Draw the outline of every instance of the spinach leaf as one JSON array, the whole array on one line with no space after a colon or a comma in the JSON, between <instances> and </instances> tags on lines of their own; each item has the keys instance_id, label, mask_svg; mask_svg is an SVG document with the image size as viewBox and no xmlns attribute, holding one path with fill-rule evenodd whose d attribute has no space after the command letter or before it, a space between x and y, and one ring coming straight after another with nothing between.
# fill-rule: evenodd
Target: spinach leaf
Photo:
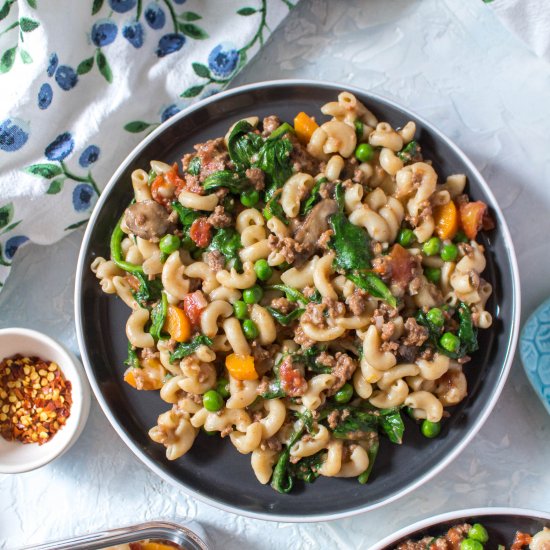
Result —
<instances>
[{"instance_id":1,"label":"spinach leaf","mask_svg":"<svg viewBox=\"0 0 550 550\"><path fill-rule=\"evenodd\" d=\"M380 410L379 422L382 430L388 437L392 443L401 444L404 431L404 424L400 412L398 408L393 408L389 409L384 409Z\"/></svg>"},{"instance_id":2,"label":"spinach leaf","mask_svg":"<svg viewBox=\"0 0 550 550\"><path fill-rule=\"evenodd\" d=\"M265 399L272 399L286 397L286 394L281 385L281 380L277 377L269 381L267 390L260 395Z\"/></svg>"},{"instance_id":3,"label":"spinach leaf","mask_svg":"<svg viewBox=\"0 0 550 550\"><path fill-rule=\"evenodd\" d=\"M311 301L305 297L301 292L294 288L287 285L281 284L276 284L267 286L266 285L266 289L273 290L278 290L285 293L287 299L293 302L299 301L303 304L307 304Z\"/></svg>"},{"instance_id":4,"label":"spinach leaf","mask_svg":"<svg viewBox=\"0 0 550 550\"><path fill-rule=\"evenodd\" d=\"M157 177L157 173L153 170L151 169L148 174L148 185L150 186L156 178Z\"/></svg>"},{"instance_id":5,"label":"spinach leaf","mask_svg":"<svg viewBox=\"0 0 550 550\"><path fill-rule=\"evenodd\" d=\"M344 202L344 188L342 184L343 183L339 183L335 186L334 193L334 198L337 203L339 208L339 212L342 213L344 212L345 203ZM368 233L367 236L368 238Z\"/></svg>"},{"instance_id":6,"label":"spinach leaf","mask_svg":"<svg viewBox=\"0 0 550 550\"><path fill-rule=\"evenodd\" d=\"M351 224L345 214L340 212L332 215L329 221L333 234L328 244L336 253L335 263L336 267L348 271L360 269L367 269L371 267L370 239L366 230L358 226Z\"/></svg>"},{"instance_id":7,"label":"spinach leaf","mask_svg":"<svg viewBox=\"0 0 550 550\"><path fill-rule=\"evenodd\" d=\"M132 344L128 341L128 354L127 358L124 362L125 365L132 368L142 368L136 351Z\"/></svg>"},{"instance_id":8,"label":"spinach leaf","mask_svg":"<svg viewBox=\"0 0 550 550\"><path fill-rule=\"evenodd\" d=\"M239 172L235 172L228 170L223 170L213 173L206 178L203 183L203 190L208 191L222 187L228 188L230 192L236 194L240 194L244 191L250 188L250 183L247 177L243 174Z\"/></svg>"},{"instance_id":9,"label":"spinach leaf","mask_svg":"<svg viewBox=\"0 0 550 550\"><path fill-rule=\"evenodd\" d=\"M325 177L317 179L314 185L310 192L309 196L306 201L302 203L300 210L300 216L306 216L313 208L321 198L319 193L322 185L328 181Z\"/></svg>"},{"instance_id":10,"label":"spinach leaf","mask_svg":"<svg viewBox=\"0 0 550 550\"><path fill-rule=\"evenodd\" d=\"M230 228L218 228L207 250L219 250L226 260L227 261L232 261L237 269L240 264L239 251L242 247L241 239L239 234L234 228L228 227Z\"/></svg>"},{"instance_id":11,"label":"spinach leaf","mask_svg":"<svg viewBox=\"0 0 550 550\"><path fill-rule=\"evenodd\" d=\"M283 314L283 313L276 309L271 307L266 308L278 323L284 326L286 326L297 319L305 312L305 308L298 308L292 311L287 314Z\"/></svg>"},{"instance_id":12,"label":"spinach leaf","mask_svg":"<svg viewBox=\"0 0 550 550\"><path fill-rule=\"evenodd\" d=\"M153 337L157 341L162 338L162 329L165 324L168 306L167 296L165 292L161 292L161 298L155 307L151 310L151 326L149 332Z\"/></svg>"},{"instance_id":13,"label":"spinach leaf","mask_svg":"<svg viewBox=\"0 0 550 550\"><path fill-rule=\"evenodd\" d=\"M187 171L190 175L197 176L200 174L201 168L201 159L197 156L190 160Z\"/></svg>"},{"instance_id":14,"label":"spinach leaf","mask_svg":"<svg viewBox=\"0 0 550 550\"><path fill-rule=\"evenodd\" d=\"M139 286L138 290L132 293L134 297L141 307L147 307L147 302L157 300L161 298L161 292L163 287L160 279L149 280L143 273L137 272L132 274L139 280Z\"/></svg>"},{"instance_id":15,"label":"spinach leaf","mask_svg":"<svg viewBox=\"0 0 550 550\"><path fill-rule=\"evenodd\" d=\"M259 147L258 137L261 141L261 137L253 133L254 128L247 120L239 120L234 126L227 140L227 147L229 155L235 166L239 168L243 167L246 168L250 167L251 162L251 158L257 151Z\"/></svg>"},{"instance_id":16,"label":"spinach leaf","mask_svg":"<svg viewBox=\"0 0 550 550\"><path fill-rule=\"evenodd\" d=\"M293 486L294 478L290 469L290 448L300 439L303 434L307 424L312 420L312 416L311 411L306 410L302 415L295 430L291 435L285 450L281 453L273 471L271 486L277 491L281 493L289 493Z\"/></svg>"},{"instance_id":17,"label":"spinach leaf","mask_svg":"<svg viewBox=\"0 0 550 550\"><path fill-rule=\"evenodd\" d=\"M401 151L397 152L397 156L405 163L410 162L418 157L420 153L420 147L418 143L414 140L410 141Z\"/></svg>"},{"instance_id":18,"label":"spinach leaf","mask_svg":"<svg viewBox=\"0 0 550 550\"><path fill-rule=\"evenodd\" d=\"M287 139L276 139L274 140L266 140L257 153L257 159L254 163L254 166L260 168L268 177L268 183L266 187L265 196L266 203L273 195L277 189L281 188L286 181L293 173L290 155L293 148L291 142Z\"/></svg>"},{"instance_id":19,"label":"spinach leaf","mask_svg":"<svg viewBox=\"0 0 550 550\"><path fill-rule=\"evenodd\" d=\"M369 435L378 431L378 416L375 412L358 408L356 407L348 406L337 409L349 411L349 415L339 422L333 431L333 436L340 439L348 439L353 440L362 439L366 439Z\"/></svg>"},{"instance_id":20,"label":"spinach leaf","mask_svg":"<svg viewBox=\"0 0 550 550\"><path fill-rule=\"evenodd\" d=\"M265 219L268 220L272 217L276 217L288 226L289 221L285 215L283 209L278 199L278 195L274 194L267 202L264 208L263 213Z\"/></svg>"},{"instance_id":21,"label":"spinach leaf","mask_svg":"<svg viewBox=\"0 0 550 550\"><path fill-rule=\"evenodd\" d=\"M201 345L212 346L213 342L210 338L206 336L201 334L196 336L189 342L179 343L174 352L170 354L169 360L171 364L176 360L182 359L190 355L196 351Z\"/></svg>"},{"instance_id":22,"label":"spinach leaf","mask_svg":"<svg viewBox=\"0 0 550 550\"><path fill-rule=\"evenodd\" d=\"M459 323L458 336L461 341L461 345L464 349L464 353L471 353L475 351L479 348L477 337L477 331L473 324L472 319L471 312L468 306L464 302L459 302L458 307L458 313Z\"/></svg>"},{"instance_id":23,"label":"spinach leaf","mask_svg":"<svg viewBox=\"0 0 550 550\"><path fill-rule=\"evenodd\" d=\"M295 134L295 130L294 129L289 123L285 122L282 124L276 129L271 133L267 139L268 141L280 138L281 137L285 134L287 133L291 133Z\"/></svg>"},{"instance_id":24,"label":"spinach leaf","mask_svg":"<svg viewBox=\"0 0 550 550\"><path fill-rule=\"evenodd\" d=\"M295 464L290 463L289 467L290 475L295 478L310 483L314 482L320 475L319 470L322 465L326 455L326 451L322 450L311 456L302 458Z\"/></svg>"},{"instance_id":25,"label":"spinach leaf","mask_svg":"<svg viewBox=\"0 0 550 550\"><path fill-rule=\"evenodd\" d=\"M359 483L363 484L367 483L373 468L375 460L377 456L379 448L379 443L378 438L372 442L367 451L368 456L369 460L369 464L367 468L363 473L358 476Z\"/></svg>"},{"instance_id":26,"label":"spinach leaf","mask_svg":"<svg viewBox=\"0 0 550 550\"><path fill-rule=\"evenodd\" d=\"M358 287L368 292L373 296L381 299L385 301L393 307L397 307L397 299L392 294L390 290L382 280L376 274L366 271L368 272L359 272L356 274L346 274L346 277L354 283Z\"/></svg>"},{"instance_id":27,"label":"spinach leaf","mask_svg":"<svg viewBox=\"0 0 550 550\"><path fill-rule=\"evenodd\" d=\"M180 221L184 228L191 226L194 221L201 216L201 212L186 207L182 205L177 201L172 201L172 207L178 214Z\"/></svg>"}]
</instances>

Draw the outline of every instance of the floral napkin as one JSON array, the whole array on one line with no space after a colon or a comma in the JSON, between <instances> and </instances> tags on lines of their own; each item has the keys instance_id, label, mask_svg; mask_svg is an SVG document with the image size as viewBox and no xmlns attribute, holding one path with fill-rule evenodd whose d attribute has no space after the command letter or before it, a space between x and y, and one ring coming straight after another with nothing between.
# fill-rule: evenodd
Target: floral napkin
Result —
<instances>
[{"instance_id":1,"label":"floral napkin","mask_svg":"<svg viewBox=\"0 0 550 550\"><path fill-rule=\"evenodd\" d=\"M7 276L15 251L27 241L50 245L87 221L99 194L120 162L146 134L192 103L221 90L259 49L270 33L289 12L297 0L64 0L0 0L0 290Z\"/></svg>"}]
</instances>

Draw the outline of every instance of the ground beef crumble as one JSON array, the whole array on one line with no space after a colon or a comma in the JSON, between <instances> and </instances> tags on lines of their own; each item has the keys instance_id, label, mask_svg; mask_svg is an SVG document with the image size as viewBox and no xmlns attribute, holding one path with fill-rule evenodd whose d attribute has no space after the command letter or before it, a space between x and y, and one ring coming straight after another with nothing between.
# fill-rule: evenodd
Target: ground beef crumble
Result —
<instances>
[{"instance_id":1,"label":"ground beef crumble","mask_svg":"<svg viewBox=\"0 0 550 550\"><path fill-rule=\"evenodd\" d=\"M265 175L263 171L259 168L254 167L252 168L248 168L245 173L246 176L249 180L252 186L258 191L264 190L265 184Z\"/></svg>"},{"instance_id":2,"label":"ground beef crumble","mask_svg":"<svg viewBox=\"0 0 550 550\"><path fill-rule=\"evenodd\" d=\"M212 213L208 218L208 222L215 228L222 228L231 226L233 222L232 216L226 213L224 207L221 205L217 205Z\"/></svg>"},{"instance_id":3,"label":"ground beef crumble","mask_svg":"<svg viewBox=\"0 0 550 550\"><path fill-rule=\"evenodd\" d=\"M281 123L279 117L275 115L271 115L263 118L263 129L262 136L265 137L269 136L271 133L279 127Z\"/></svg>"},{"instance_id":4,"label":"ground beef crumble","mask_svg":"<svg viewBox=\"0 0 550 550\"><path fill-rule=\"evenodd\" d=\"M271 250L281 254L287 263L292 264L295 259L297 254L304 252L304 248L302 244L290 237L281 238L276 235L272 234L268 236L268 245Z\"/></svg>"},{"instance_id":5,"label":"ground beef crumble","mask_svg":"<svg viewBox=\"0 0 550 550\"><path fill-rule=\"evenodd\" d=\"M224 269L225 265L225 258L219 250L213 250L208 252L204 255L204 259L211 270L215 273L220 271Z\"/></svg>"},{"instance_id":6,"label":"ground beef crumble","mask_svg":"<svg viewBox=\"0 0 550 550\"><path fill-rule=\"evenodd\" d=\"M327 320L345 316L346 310L345 304L331 298L324 297L321 303L309 302L305 309L306 309L301 318L301 322L308 322L320 328L327 328Z\"/></svg>"},{"instance_id":7,"label":"ground beef crumble","mask_svg":"<svg viewBox=\"0 0 550 550\"><path fill-rule=\"evenodd\" d=\"M402 342L403 345L408 346L415 346L419 347L423 345L429 336L429 332L427 328L420 325L418 323L414 317L409 317L405 322L404 326L406 335Z\"/></svg>"}]
</instances>

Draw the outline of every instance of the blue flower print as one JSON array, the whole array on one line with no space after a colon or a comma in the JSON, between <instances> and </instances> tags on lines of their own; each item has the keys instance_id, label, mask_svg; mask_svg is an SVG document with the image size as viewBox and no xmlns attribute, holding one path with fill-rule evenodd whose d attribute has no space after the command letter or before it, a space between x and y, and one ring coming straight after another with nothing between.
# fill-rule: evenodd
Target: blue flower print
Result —
<instances>
[{"instance_id":1,"label":"blue flower print","mask_svg":"<svg viewBox=\"0 0 550 550\"><path fill-rule=\"evenodd\" d=\"M68 66L64 65L60 65L57 69L55 75L55 79L60 88L66 91L70 90L76 85L78 81L78 77L74 69Z\"/></svg>"},{"instance_id":2,"label":"blue flower print","mask_svg":"<svg viewBox=\"0 0 550 550\"><path fill-rule=\"evenodd\" d=\"M145 19L149 25L153 29L160 29L164 27L166 21L166 17L164 12L160 6L155 3L150 3L147 7L144 12Z\"/></svg>"},{"instance_id":3,"label":"blue flower print","mask_svg":"<svg viewBox=\"0 0 550 550\"><path fill-rule=\"evenodd\" d=\"M208 57L208 64L210 69L216 76L224 78L229 76L236 68L239 57L239 53L230 44L219 44L210 53Z\"/></svg>"},{"instance_id":4,"label":"blue flower print","mask_svg":"<svg viewBox=\"0 0 550 550\"><path fill-rule=\"evenodd\" d=\"M56 137L54 141L47 146L44 153L47 159L51 161L62 161L71 154L74 148L74 140L69 132L65 132Z\"/></svg>"},{"instance_id":5,"label":"blue flower print","mask_svg":"<svg viewBox=\"0 0 550 550\"><path fill-rule=\"evenodd\" d=\"M74 209L78 212L86 211L90 207L92 198L94 197L94 191L91 185L81 183L74 188L72 197Z\"/></svg>"},{"instance_id":6,"label":"blue flower print","mask_svg":"<svg viewBox=\"0 0 550 550\"><path fill-rule=\"evenodd\" d=\"M187 1L185 0L174 0L174 4L175 3L179 5L181 5L185 3Z\"/></svg>"},{"instance_id":7,"label":"blue flower print","mask_svg":"<svg viewBox=\"0 0 550 550\"><path fill-rule=\"evenodd\" d=\"M118 13L124 13L129 11L136 6L137 0L109 0L109 4L112 10Z\"/></svg>"},{"instance_id":8,"label":"blue flower print","mask_svg":"<svg viewBox=\"0 0 550 550\"><path fill-rule=\"evenodd\" d=\"M100 151L99 147L95 145L90 145L83 151L79 158L79 164L84 168L86 168L97 161L99 157Z\"/></svg>"},{"instance_id":9,"label":"blue flower print","mask_svg":"<svg viewBox=\"0 0 550 550\"><path fill-rule=\"evenodd\" d=\"M161 121L164 122L176 114L180 112L180 108L177 105L173 104L164 109L161 114Z\"/></svg>"},{"instance_id":10,"label":"blue flower print","mask_svg":"<svg viewBox=\"0 0 550 550\"><path fill-rule=\"evenodd\" d=\"M186 40L184 35L176 33L170 33L161 37L159 41L157 50L156 51L158 57L163 57L170 54L175 52L181 49L185 43Z\"/></svg>"},{"instance_id":11,"label":"blue flower print","mask_svg":"<svg viewBox=\"0 0 550 550\"><path fill-rule=\"evenodd\" d=\"M7 240L5 245L5 249L4 251L6 259L11 260L14 256L18 248L23 244L29 240L27 236L14 236Z\"/></svg>"},{"instance_id":12,"label":"blue flower print","mask_svg":"<svg viewBox=\"0 0 550 550\"><path fill-rule=\"evenodd\" d=\"M122 29L122 34L125 39L136 48L140 48L143 44L144 40L144 31L141 23L136 21L132 21L124 25Z\"/></svg>"},{"instance_id":13,"label":"blue flower print","mask_svg":"<svg viewBox=\"0 0 550 550\"><path fill-rule=\"evenodd\" d=\"M118 29L116 25L113 21L108 19L103 19L93 25L91 33L91 39L94 44L98 47L105 46L111 44L115 40L117 33Z\"/></svg>"},{"instance_id":14,"label":"blue flower print","mask_svg":"<svg viewBox=\"0 0 550 550\"><path fill-rule=\"evenodd\" d=\"M50 106L53 96L53 92L52 88L49 83L44 83L41 87L38 94L38 107L42 110L46 109Z\"/></svg>"},{"instance_id":15,"label":"blue flower print","mask_svg":"<svg viewBox=\"0 0 550 550\"><path fill-rule=\"evenodd\" d=\"M47 75L51 78L54 74L58 65L58 57L56 53L52 53L49 58L48 66L47 71Z\"/></svg>"},{"instance_id":16,"label":"blue flower print","mask_svg":"<svg viewBox=\"0 0 550 550\"><path fill-rule=\"evenodd\" d=\"M28 131L23 123L17 120L7 119L0 124L0 149L7 152L13 152L19 150L27 141L29 136Z\"/></svg>"}]
</instances>

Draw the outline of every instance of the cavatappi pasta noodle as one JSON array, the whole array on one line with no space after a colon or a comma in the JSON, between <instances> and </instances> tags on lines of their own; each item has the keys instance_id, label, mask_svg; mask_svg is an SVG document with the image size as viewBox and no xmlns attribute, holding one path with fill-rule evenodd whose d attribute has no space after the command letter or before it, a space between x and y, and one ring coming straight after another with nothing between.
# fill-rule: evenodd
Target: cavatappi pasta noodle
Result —
<instances>
[{"instance_id":1,"label":"cavatappi pasta noodle","mask_svg":"<svg viewBox=\"0 0 550 550\"><path fill-rule=\"evenodd\" d=\"M125 381L139 390L157 390L168 406L149 433L153 440L165 446L168 459L176 460L188 451L201 430L228 438L240 453L249 454L256 478L282 492L289 492L295 479L313 481L319 476L354 477L365 483L374 464L380 434L399 444L405 427L400 412L406 408L428 438L437 435L448 408L467 396L466 365L477 348L477 330L489 328L493 319L487 308L492 286L482 278L486 263L483 245L475 240L479 230L493 227L485 203L470 201L465 192L466 178L460 174L437 174L415 138L415 123L407 120L401 129L381 121L351 94L343 91L335 101L322 106L323 122L299 112L293 126L273 116L236 121L224 136L196 145L194 153L184 154L181 167L154 160L148 173L139 168L132 175L134 197L112 234L110 259L96 258L91 266L105 292L118 295L131 309L126 326L129 348Z\"/></svg>"}]
</instances>

